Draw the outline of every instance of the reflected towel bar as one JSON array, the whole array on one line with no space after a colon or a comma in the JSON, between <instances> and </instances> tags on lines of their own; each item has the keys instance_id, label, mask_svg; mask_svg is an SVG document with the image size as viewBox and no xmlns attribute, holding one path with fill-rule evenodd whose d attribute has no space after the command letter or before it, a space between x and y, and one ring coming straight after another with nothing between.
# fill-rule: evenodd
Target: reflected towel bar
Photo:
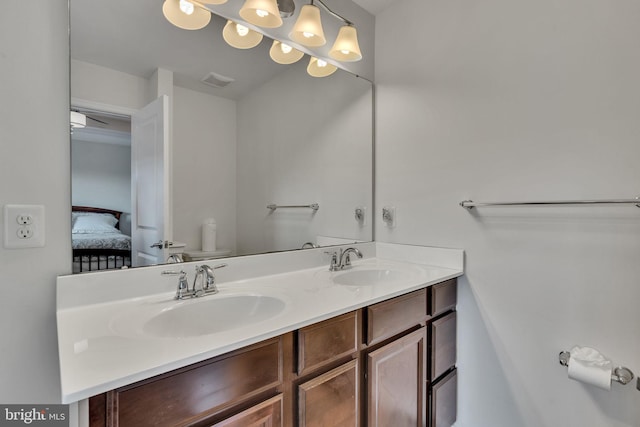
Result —
<instances>
[{"instance_id":1,"label":"reflected towel bar","mask_svg":"<svg viewBox=\"0 0 640 427\"><path fill-rule=\"evenodd\" d=\"M280 208L308 208L312 209L316 212L319 208L319 204L315 203L307 205L279 205L271 204L267 205L267 208L273 211Z\"/></svg>"},{"instance_id":2,"label":"reflected towel bar","mask_svg":"<svg viewBox=\"0 0 640 427\"><path fill-rule=\"evenodd\" d=\"M459 203L461 207L470 210L476 207L507 206L537 206L560 205L580 205L603 204L633 204L640 208L640 198L632 199L616 199L594 200L569 200L547 201L536 201L514 202L475 202L471 200L466 200Z\"/></svg>"}]
</instances>

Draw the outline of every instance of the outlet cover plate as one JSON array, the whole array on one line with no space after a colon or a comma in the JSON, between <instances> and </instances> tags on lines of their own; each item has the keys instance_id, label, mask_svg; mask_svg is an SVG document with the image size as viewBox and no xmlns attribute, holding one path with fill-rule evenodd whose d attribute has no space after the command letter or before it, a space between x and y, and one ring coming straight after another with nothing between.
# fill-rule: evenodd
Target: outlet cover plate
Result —
<instances>
[{"instance_id":1,"label":"outlet cover plate","mask_svg":"<svg viewBox=\"0 0 640 427\"><path fill-rule=\"evenodd\" d=\"M45 243L45 209L43 205L4 205L4 247L9 249L14 248L31 248L44 247ZM23 220L28 217L28 221ZM25 222L31 222L26 225Z\"/></svg>"}]
</instances>

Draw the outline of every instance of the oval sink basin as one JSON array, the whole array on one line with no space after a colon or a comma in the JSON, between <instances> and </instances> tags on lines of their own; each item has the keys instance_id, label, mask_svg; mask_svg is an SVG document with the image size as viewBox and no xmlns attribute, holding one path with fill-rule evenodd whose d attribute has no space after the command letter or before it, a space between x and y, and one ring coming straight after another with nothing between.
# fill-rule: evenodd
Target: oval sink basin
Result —
<instances>
[{"instance_id":1,"label":"oval sink basin","mask_svg":"<svg viewBox=\"0 0 640 427\"><path fill-rule=\"evenodd\" d=\"M370 268L366 269L349 270L335 274L332 279L334 283L349 286L358 286L382 284L412 279L414 275L407 271L398 270L383 268Z\"/></svg>"},{"instance_id":2,"label":"oval sink basin","mask_svg":"<svg viewBox=\"0 0 640 427\"><path fill-rule=\"evenodd\" d=\"M274 297L258 295L210 295L197 299L176 303L148 319L142 326L141 331L143 335L168 338L193 337L226 331L269 319L281 313L285 307L285 302L280 299Z\"/></svg>"}]
</instances>

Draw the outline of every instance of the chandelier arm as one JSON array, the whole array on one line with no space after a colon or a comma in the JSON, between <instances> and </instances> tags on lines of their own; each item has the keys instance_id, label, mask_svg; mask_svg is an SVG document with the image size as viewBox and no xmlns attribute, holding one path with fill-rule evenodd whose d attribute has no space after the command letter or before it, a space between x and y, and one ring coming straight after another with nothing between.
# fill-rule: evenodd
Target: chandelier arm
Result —
<instances>
[{"instance_id":1,"label":"chandelier arm","mask_svg":"<svg viewBox=\"0 0 640 427\"><path fill-rule=\"evenodd\" d=\"M311 5L313 5L315 1L317 1L328 13L342 21L346 24L350 26L351 26L355 25L350 21L333 11L321 0L315 0L311 0Z\"/></svg>"}]
</instances>

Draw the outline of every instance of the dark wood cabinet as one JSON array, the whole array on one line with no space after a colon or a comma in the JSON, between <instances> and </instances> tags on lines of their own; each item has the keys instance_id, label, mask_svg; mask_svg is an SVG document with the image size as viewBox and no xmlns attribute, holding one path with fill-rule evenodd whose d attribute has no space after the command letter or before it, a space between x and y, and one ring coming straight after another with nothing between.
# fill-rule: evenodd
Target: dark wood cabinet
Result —
<instances>
[{"instance_id":1,"label":"dark wood cabinet","mask_svg":"<svg viewBox=\"0 0 640 427\"><path fill-rule=\"evenodd\" d=\"M327 426L344 427L359 426L360 416L360 377L358 359L346 363L299 385L298 390L298 427L322 427Z\"/></svg>"},{"instance_id":2,"label":"dark wood cabinet","mask_svg":"<svg viewBox=\"0 0 640 427\"><path fill-rule=\"evenodd\" d=\"M234 427L303 427L416 426L449 427L455 422L457 390L456 353L456 280L454 279L317 323L260 343L93 397L89 401L90 427L199 426Z\"/></svg>"},{"instance_id":3,"label":"dark wood cabinet","mask_svg":"<svg viewBox=\"0 0 640 427\"><path fill-rule=\"evenodd\" d=\"M429 380L434 381L455 366L457 353L456 346L457 333L456 335L457 323L456 311L453 311L431 322L430 346L431 350L430 376Z\"/></svg>"},{"instance_id":4,"label":"dark wood cabinet","mask_svg":"<svg viewBox=\"0 0 640 427\"><path fill-rule=\"evenodd\" d=\"M393 336L403 332L410 328L424 323L426 316L427 289L423 289L370 306L366 308L367 325L366 342L369 345L373 345Z\"/></svg>"},{"instance_id":5,"label":"dark wood cabinet","mask_svg":"<svg viewBox=\"0 0 640 427\"><path fill-rule=\"evenodd\" d=\"M430 400L431 404L430 415L430 427L450 427L455 423L457 410L457 371L454 369L432 386Z\"/></svg>"},{"instance_id":6,"label":"dark wood cabinet","mask_svg":"<svg viewBox=\"0 0 640 427\"><path fill-rule=\"evenodd\" d=\"M357 352L360 339L359 329L359 311L355 311L299 329L297 333L297 356L298 361L297 371L298 375L304 375L322 366L333 362Z\"/></svg>"},{"instance_id":7,"label":"dark wood cabinet","mask_svg":"<svg viewBox=\"0 0 640 427\"><path fill-rule=\"evenodd\" d=\"M282 415L283 411L283 397L281 394L255 405L244 411L231 417L210 426L214 427L283 427L283 421Z\"/></svg>"},{"instance_id":8,"label":"dark wood cabinet","mask_svg":"<svg viewBox=\"0 0 640 427\"><path fill-rule=\"evenodd\" d=\"M390 426L407 427L411 426L420 427L424 426L425 398L425 370L426 366L425 351L426 329L423 327L368 354L367 359L367 399L368 411L367 425L373 427L381 427Z\"/></svg>"}]
</instances>

